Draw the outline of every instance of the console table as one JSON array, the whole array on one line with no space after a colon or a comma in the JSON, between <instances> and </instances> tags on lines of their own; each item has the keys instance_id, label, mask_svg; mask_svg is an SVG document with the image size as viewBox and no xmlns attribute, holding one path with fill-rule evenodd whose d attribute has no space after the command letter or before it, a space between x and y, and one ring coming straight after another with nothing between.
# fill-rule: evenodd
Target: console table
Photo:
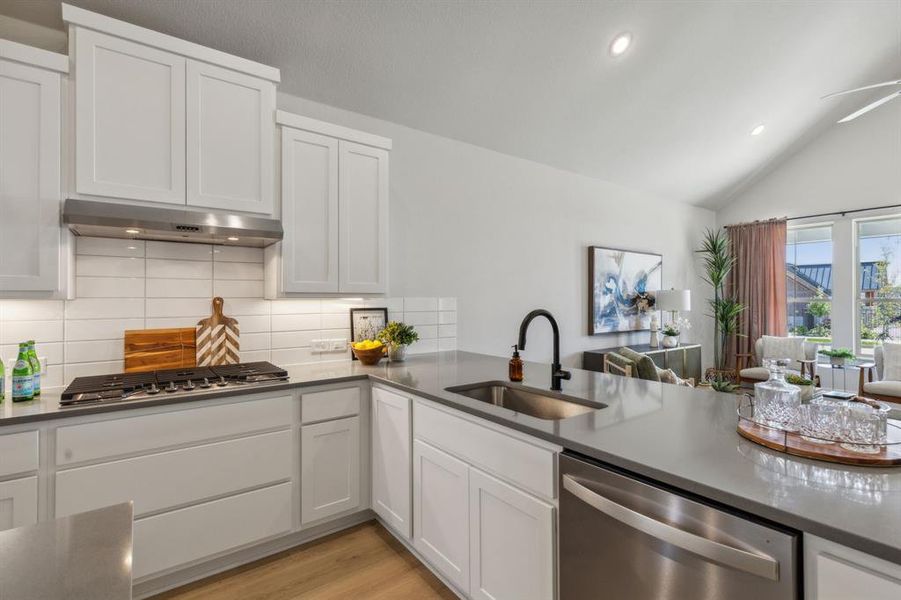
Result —
<instances>
[{"instance_id":1,"label":"console table","mask_svg":"<svg viewBox=\"0 0 901 600\"><path fill-rule=\"evenodd\" d=\"M636 352L649 356L660 369L671 369L681 378L693 378L697 381L701 381L702 371L701 344L685 344L672 348L659 347L654 349L647 344L638 344L584 351L582 369L603 372L605 368L605 355L610 352L616 352L619 348L626 347Z\"/></svg>"}]
</instances>

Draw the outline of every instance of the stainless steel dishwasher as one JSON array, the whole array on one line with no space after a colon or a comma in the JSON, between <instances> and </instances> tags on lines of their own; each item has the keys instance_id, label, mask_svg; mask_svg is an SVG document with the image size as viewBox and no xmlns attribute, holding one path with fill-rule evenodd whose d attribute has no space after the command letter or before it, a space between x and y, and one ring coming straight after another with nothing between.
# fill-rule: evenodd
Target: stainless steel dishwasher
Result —
<instances>
[{"instance_id":1,"label":"stainless steel dishwasher","mask_svg":"<svg viewBox=\"0 0 901 600\"><path fill-rule=\"evenodd\" d=\"M779 600L800 598L799 549L799 533L765 524L739 512L714 506L628 475L574 453L564 452L560 459L560 515L559 552L561 600Z\"/></svg>"}]
</instances>

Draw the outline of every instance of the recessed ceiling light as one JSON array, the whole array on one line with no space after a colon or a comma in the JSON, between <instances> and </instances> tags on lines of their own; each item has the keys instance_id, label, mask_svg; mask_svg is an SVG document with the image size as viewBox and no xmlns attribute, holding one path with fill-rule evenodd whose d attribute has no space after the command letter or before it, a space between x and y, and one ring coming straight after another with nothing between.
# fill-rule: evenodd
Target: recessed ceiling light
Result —
<instances>
[{"instance_id":1,"label":"recessed ceiling light","mask_svg":"<svg viewBox=\"0 0 901 600\"><path fill-rule=\"evenodd\" d=\"M632 36L630 33L621 33L614 38L609 49L611 55L615 57L623 54L631 46Z\"/></svg>"},{"instance_id":2,"label":"recessed ceiling light","mask_svg":"<svg viewBox=\"0 0 901 600\"><path fill-rule=\"evenodd\" d=\"M765 129L765 125L761 124L759 124L753 128L750 133L751 136L757 136L763 133L764 129Z\"/></svg>"},{"instance_id":3,"label":"recessed ceiling light","mask_svg":"<svg viewBox=\"0 0 901 600\"><path fill-rule=\"evenodd\" d=\"M229 241L230 241L234 242L239 241L239 238L234 236L231 236L226 239Z\"/></svg>"},{"instance_id":4,"label":"recessed ceiling light","mask_svg":"<svg viewBox=\"0 0 901 600\"><path fill-rule=\"evenodd\" d=\"M125 233L132 235L136 235L140 233L140 229L131 228L125 229Z\"/></svg>"}]
</instances>

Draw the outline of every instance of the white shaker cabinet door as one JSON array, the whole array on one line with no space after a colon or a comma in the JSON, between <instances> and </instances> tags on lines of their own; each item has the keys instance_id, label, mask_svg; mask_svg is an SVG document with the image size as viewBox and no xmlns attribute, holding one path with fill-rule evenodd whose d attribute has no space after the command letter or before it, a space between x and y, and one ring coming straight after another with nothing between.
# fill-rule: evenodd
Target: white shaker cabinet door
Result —
<instances>
[{"instance_id":1,"label":"white shaker cabinet door","mask_svg":"<svg viewBox=\"0 0 901 600\"><path fill-rule=\"evenodd\" d=\"M37 523L37 477L29 477L21 479L0 482L0 531Z\"/></svg>"},{"instance_id":2,"label":"white shaker cabinet door","mask_svg":"<svg viewBox=\"0 0 901 600\"><path fill-rule=\"evenodd\" d=\"M388 221L388 151L341 140L339 144L340 251L339 256L340 292L355 293L385 293L387 287Z\"/></svg>"},{"instance_id":3,"label":"white shaker cabinet door","mask_svg":"<svg viewBox=\"0 0 901 600\"><path fill-rule=\"evenodd\" d=\"M418 440L414 440L413 457L413 479L414 545L427 561L440 572L460 590L469 591L469 468L467 464Z\"/></svg>"},{"instance_id":4,"label":"white shaker cabinet door","mask_svg":"<svg viewBox=\"0 0 901 600\"><path fill-rule=\"evenodd\" d=\"M308 425L301 427L301 462L302 466L301 505L301 522L305 524L360 507L360 418L356 416L348 418Z\"/></svg>"},{"instance_id":5,"label":"white shaker cabinet door","mask_svg":"<svg viewBox=\"0 0 901 600\"><path fill-rule=\"evenodd\" d=\"M61 240L60 217L61 196L60 163L61 136L60 127L61 101L61 79L58 73L31 66L0 60L0 177L0 292L21 291L53 292L60 288L60 256Z\"/></svg>"},{"instance_id":6,"label":"white shaker cabinet door","mask_svg":"<svg viewBox=\"0 0 901 600\"><path fill-rule=\"evenodd\" d=\"M850 598L872 600L896 600L901 597L901 565L884 560L822 538L805 534L803 542L804 550L804 587L806 600L846 600Z\"/></svg>"},{"instance_id":7,"label":"white shaker cabinet door","mask_svg":"<svg viewBox=\"0 0 901 600\"><path fill-rule=\"evenodd\" d=\"M473 599L494 600L545 600L554 598L554 510L552 506L475 469L470 469L470 542L471 578L470 595Z\"/></svg>"},{"instance_id":8,"label":"white shaker cabinet door","mask_svg":"<svg viewBox=\"0 0 901 600\"><path fill-rule=\"evenodd\" d=\"M178 204L185 204L185 58L88 29L74 28L75 50L76 191L81 194Z\"/></svg>"},{"instance_id":9,"label":"white shaker cabinet door","mask_svg":"<svg viewBox=\"0 0 901 600\"><path fill-rule=\"evenodd\" d=\"M289 128L282 128L282 219L285 237L281 243L282 259L282 289L286 292L338 292L339 219L338 184L338 139Z\"/></svg>"},{"instance_id":10,"label":"white shaker cabinet door","mask_svg":"<svg viewBox=\"0 0 901 600\"><path fill-rule=\"evenodd\" d=\"M386 524L408 539L412 536L411 501L411 403L410 399L374 386L372 390L372 453L371 498L372 508Z\"/></svg>"},{"instance_id":11,"label":"white shaker cabinet door","mask_svg":"<svg viewBox=\"0 0 901 600\"><path fill-rule=\"evenodd\" d=\"M266 214L273 213L275 109L275 85L271 82L205 63L187 61L187 205Z\"/></svg>"}]
</instances>

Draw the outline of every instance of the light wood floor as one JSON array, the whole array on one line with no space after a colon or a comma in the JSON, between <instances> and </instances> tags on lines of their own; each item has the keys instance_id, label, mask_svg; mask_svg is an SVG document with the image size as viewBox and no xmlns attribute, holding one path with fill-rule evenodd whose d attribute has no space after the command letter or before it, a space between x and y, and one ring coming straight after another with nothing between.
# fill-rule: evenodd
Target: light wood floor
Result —
<instances>
[{"instance_id":1,"label":"light wood floor","mask_svg":"<svg viewBox=\"0 0 901 600\"><path fill-rule=\"evenodd\" d=\"M390 534L373 521L321 539L299 548L287 551L157 596L152 600L288 600L301 599L450 600L458 598Z\"/></svg>"}]
</instances>

